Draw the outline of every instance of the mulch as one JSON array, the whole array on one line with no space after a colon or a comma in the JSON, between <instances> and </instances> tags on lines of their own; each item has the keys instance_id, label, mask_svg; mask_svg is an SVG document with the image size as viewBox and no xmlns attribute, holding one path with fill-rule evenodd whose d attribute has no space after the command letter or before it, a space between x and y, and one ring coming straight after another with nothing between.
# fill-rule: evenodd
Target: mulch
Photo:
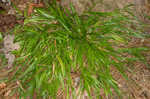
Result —
<instances>
[{"instance_id":1,"label":"mulch","mask_svg":"<svg viewBox=\"0 0 150 99\"><path fill-rule=\"evenodd\" d=\"M6 32L11 29L14 28L15 24L17 24L17 20L15 15L9 15L5 14L7 15L0 14L0 32Z\"/></svg>"}]
</instances>

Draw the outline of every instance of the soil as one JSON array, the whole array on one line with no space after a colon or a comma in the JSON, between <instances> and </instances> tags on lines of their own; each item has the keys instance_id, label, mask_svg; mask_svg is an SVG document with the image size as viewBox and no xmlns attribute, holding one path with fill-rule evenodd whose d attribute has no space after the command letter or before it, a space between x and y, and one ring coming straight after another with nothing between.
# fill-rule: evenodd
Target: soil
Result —
<instances>
[{"instance_id":1,"label":"soil","mask_svg":"<svg viewBox=\"0 0 150 99\"><path fill-rule=\"evenodd\" d=\"M122 90L123 94L123 99L150 99L150 69L140 62L136 62L136 63L128 65L128 70L126 71L127 75L129 78L129 80L125 80L115 69L116 68L112 68L112 73L114 77L117 81L121 90ZM94 7L93 10L98 11L108 11L112 10L116 8L120 8L129 3L129 2L134 3L138 5L141 1L142 0L124 0L126 1L120 0L61 0L62 7L68 5L71 1L75 6L79 14L84 13L82 12L88 9L88 7ZM6 14L0 14L0 32L7 32L14 28L15 24L19 23L18 22L16 15ZM7 84L3 83L0 83L0 94L0 99L18 99L16 93L14 96L10 96L9 94L11 91L11 89L3 92L2 94L2 91L7 88ZM130 46L143 46L150 47L150 39L145 40L139 39L133 39L129 45ZM29 5L27 5L30 0L12 0L15 5L17 5L17 7L23 11ZM140 15L139 13L144 9L148 9L147 5L142 3L142 5L140 4L140 6L136 6L138 15ZM1 79L2 77L6 77L8 76L7 71L10 69L2 69L4 70L0 70L1 74L0 75ZM104 97L104 99L121 99L114 93L113 92L113 96ZM143 53L148 61L150 62L150 52L146 52L148 53ZM3 62L3 58L2 60L0 56L0 67ZM96 4L97 5L93 6L94 3L92 2L96 2ZM5 8L1 7L0 6L0 10ZM0 52L0 55L4 54ZM147 0L143 0L146 2L147 2ZM62 98L57 98L60 99L64 99ZM13 85L13 86L14 87L16 84Z\"/></svg>"},{"instance_id":2,"label":"soil","mask_svg":"<svg viewBox=\"0 0 150 99\"><path fill-rule=\"evenodd\" d=\"M0 15L0 32L6 32L11 29L16 25L14 24L17 24L16 16L14 15Z\"/></svg>"}]
</instances>

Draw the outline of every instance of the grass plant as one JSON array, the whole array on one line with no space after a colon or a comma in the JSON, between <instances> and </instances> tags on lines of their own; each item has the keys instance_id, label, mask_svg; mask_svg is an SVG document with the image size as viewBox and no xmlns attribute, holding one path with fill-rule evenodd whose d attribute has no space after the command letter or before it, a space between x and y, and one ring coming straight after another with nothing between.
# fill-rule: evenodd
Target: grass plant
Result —
<instances>
[{"instance_id":1,"label":"grass plant","mask_svg":"<svg viewBox=\"0 0 150 99\"><path fill-rule=\"evenodd\" d=\"M135 17L130 14L127 9L120 9L110 12L94 12L88 11L79 16L72 5L70 6L70 10L63 8L54 2L47 8L38 8L32 17L26 19L23 26L18 29L16 41L20 42L21 48L18 52L14 52L18 57L15 63L14 70L16 71L13 75L12 81L19 81L21 86L17 89L23 97L31 96L32 99L33 94L37 93L36 94L39 99L49 99L50 96L53 99L57 98L57 93L60 88L66 95L66 99L70 97L70 89L72 92L76 91L73 84L72 73L77 73L80 79L79 82L80 91L82 92L86 91L91 98L91 90L95 96L99 97L102 88L106 95L112 94L112 90L115 90L120 96L120 91L117 84L112 75L110 69L114 67L126 78L125 72L124 72L126 68L125 65L128 61L143 60L144 59L140 52L148 49L144 48L130 48L126 46L130 40L131 37L143 37L140 33L138 26L133 29L131 27L132 25L135 26L139 24ZM124 57L123 54L126 53L133 56L132 58Z\"/></svg>"}]
</instances>

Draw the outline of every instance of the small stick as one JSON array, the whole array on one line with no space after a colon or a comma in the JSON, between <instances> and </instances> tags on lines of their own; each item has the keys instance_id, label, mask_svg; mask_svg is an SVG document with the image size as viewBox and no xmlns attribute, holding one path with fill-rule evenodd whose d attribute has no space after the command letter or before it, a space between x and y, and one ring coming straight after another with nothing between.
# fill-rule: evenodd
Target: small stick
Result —
<instances>
[{"instance_id":1,"label":"small stick","mask_svg":"<svg viewBox=\"0 0 150 99\"><path fill-rule=\"evenodd\" d=\"M44 7L44 4L42 3L36 4L38 3L30 3L29 5L28 12L28 16L30 16L33 11L33 8L35 7L39 8L37 7Z\"/></svg>"}]
</instances>

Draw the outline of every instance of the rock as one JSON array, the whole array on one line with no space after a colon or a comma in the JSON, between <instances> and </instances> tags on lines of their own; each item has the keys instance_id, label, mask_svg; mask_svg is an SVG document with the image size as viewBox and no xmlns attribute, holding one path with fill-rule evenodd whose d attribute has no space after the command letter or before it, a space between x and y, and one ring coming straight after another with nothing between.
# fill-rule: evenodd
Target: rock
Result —
<instances>
[{"instance_id":1,"label":"rock","mask_svg":"<svg viewBox=\"0 0 150 99\"><path fill-rule=\"evenodd\" d=\"M18 43L14 43L14 35L8 35L4 37L4 46L3 51L5 55L5 56L8 60L8 68L11 68L15 59L15 55L12 54L11 51L18 50L20 47Z\"/></svg>"}]
</instances>

